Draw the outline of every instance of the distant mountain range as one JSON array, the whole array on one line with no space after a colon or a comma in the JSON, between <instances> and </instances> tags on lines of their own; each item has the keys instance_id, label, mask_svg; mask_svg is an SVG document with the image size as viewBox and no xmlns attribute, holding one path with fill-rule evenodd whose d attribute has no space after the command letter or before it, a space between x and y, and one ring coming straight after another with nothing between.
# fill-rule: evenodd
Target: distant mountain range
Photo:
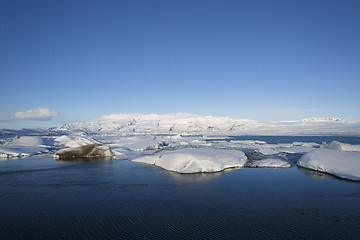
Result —
<instances>
[{"instance_id":1,"label":"distant mountain range","mask_svg":"<svg viewBox=\"0 0 360 240\"><path fill-rule=\"evenodd\" d=\"M300 121L307 122L345 122L345 120L344 119L336 118L310 118L308 119L304 119Z\"/></svg>"},{"instance_id":2,"label":"distant mountain range","mask_svg":"<svg viewBox=\"0 0 360 240\"><path fill-rule=\"evenodd\" d=\"M208 132L223 131L239 131L252 128L257 125L257 121L246 119L232 119L228 117L200 116L200 115L184 113L180 113L178 114L169 114L165 115L151 114L114 114L102 117L96 121L88 122L82 122L65 124L59 127L53 128L50 130L57 131L74 131L97 132L111 132L115 131L128 132L195 132L204 131Z\"/></svg>"},{"instance_id":3,"label":"distant mountain range","mask_svg":"<svg viewBox=\"0 0 360 240\"><path fill-rule=\"evenodd\" d=\"M114 114L103 116L95 121L87 122L68 123L58 127L51 128L50 131L61 133L73 132L96 133L102 134L106 133L110 134L115 133L211 133L216 134L220 133L233 134L304 134L339 134L352 135L360 134L360 122L352 122L338 118L314 118L295 121L262 122L248 119L235 119L227 117L201 116L196 114L182 113L176 114L168 114L164 115L156 114Z\"/></svg>"}]
</instances>

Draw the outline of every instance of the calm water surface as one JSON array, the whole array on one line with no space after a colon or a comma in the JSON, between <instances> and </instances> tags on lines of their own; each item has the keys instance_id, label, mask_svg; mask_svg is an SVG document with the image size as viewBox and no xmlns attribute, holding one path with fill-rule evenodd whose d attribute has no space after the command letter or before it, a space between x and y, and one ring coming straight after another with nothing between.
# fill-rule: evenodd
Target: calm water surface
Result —
<instances>
[{"instance_id":1,"label":"calm water surface","mask_svg":"<svg viewBox=\"0 0 360 240\"><path fill-rule=\"evenodd\" d=\"M169 172L153 166L122 160L81 161L67 162L56 161L47 156L0 161L0 239L360 239L360 183L340 180L329 175L295 167L288 169L240 169L210 174L190 174L186 175Z\"/></svg>"}]
</instances>

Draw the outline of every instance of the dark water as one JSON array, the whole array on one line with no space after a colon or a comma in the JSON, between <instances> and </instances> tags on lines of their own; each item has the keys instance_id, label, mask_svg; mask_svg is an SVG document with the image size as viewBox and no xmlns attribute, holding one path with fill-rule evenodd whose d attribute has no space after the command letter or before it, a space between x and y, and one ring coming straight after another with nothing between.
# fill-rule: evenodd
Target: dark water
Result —
<instances>
[{"instance_id":1,"label":"dark water","mask_svg":"<svg viewBox=\"0 0 360 240\"><path fill-rule=\"evenodd\" d=\"M282 169L240 169L211 174L196 174L184 175L168 172L152 166L117 160L66 162L59 162L47 157L32 157L28 158L0 162L0 239L357 239L360 235L360 183L339 180L328 175L298 168Z\"/></svg>"}]
</instances>

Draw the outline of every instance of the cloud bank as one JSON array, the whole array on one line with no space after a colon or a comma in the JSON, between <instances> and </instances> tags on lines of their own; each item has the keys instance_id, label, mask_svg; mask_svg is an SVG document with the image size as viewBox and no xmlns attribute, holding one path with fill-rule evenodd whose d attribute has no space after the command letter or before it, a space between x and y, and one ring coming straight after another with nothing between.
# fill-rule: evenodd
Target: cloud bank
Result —
<instances>
[{"instance_id":1,"label":"cloud bank","mask_svg":"<svg viewBox=\"0 0 360 240\"><path fill-rule=\"evenodd\" d=\"M59 116L59 114L57 111L48 109L46 108L39 108L32 110L28 110L25 112L15 112L14 115L15 119L20 120L24 120L43 121L49 121L54 117Z\"/></svg>"}]
</instances>

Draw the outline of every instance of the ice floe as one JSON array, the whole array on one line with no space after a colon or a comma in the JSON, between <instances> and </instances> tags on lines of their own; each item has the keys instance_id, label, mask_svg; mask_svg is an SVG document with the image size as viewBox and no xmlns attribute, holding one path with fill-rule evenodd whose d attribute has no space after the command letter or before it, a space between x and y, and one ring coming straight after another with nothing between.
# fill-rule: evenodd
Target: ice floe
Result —
<instances>
[{"instance_id":1,"label":"ice floe","mask_svg":"<svg viewBox=\"0 0 360 240\"><path fill-rule=\"evenodd\" d=\"M17 138L12 139L14 140L10 143L13 144L28 146L39 146L44 144L43 139L39 136L22 136Z\"/></svg>"},{"instance_id":2,"label":"ice floe","mask_svg":"<svg viewBox=\"0 0 360 240\"><path fill-rule=\"evenodd\" d=\"M182 173L195 173L214 172L218 172L228 168L243 167L247 161L245 154L241 151L235 150L211 149L212 148L187 148L185 149L181 149L148 156L141 157L133 160L134 162L138 162L156 165L167 170Z\"/></svg>"},{"instance_id":3,"label":"ice floe","mask_svg":"<svg viewBox=\"0 0 360 240\"><path fill-rule=\"evenodd\" d=\"M326 149L338 150L345 151L360 151L360 145L355 145L347 144L336 141L332 141L331 143L327 144L323 144L321 147L321 148Z\"/></svg>"},{"instance_id":4,"label":"ice floe","mask_svg":"<svg viewBox=\"0 0 360 240\"><path fill-rule=\"evenodd\" d=\"M33 155L39 154L42 153L46 153L50 151L47 148L38 146L17 145L3 145L1 146L0 147L0 159L5 159L17 157L27 157Z\"/></svg>"},{"instance_id":5,"label":"ice floe","mask_svg":"<svg viewBox=\"0 0 360 240\"><path fill-rule=\"evenodd\" d=\"M342 178L360 181L360 152L342 151L327 149L318 149L314 151L306 154L298 161L297 165L302 167L311 169L322 172L328 173L336 176Z\"/></svg>"},{"instance_id":6,"label":"ice floe","mask_svg":"<svg viewBox=\"0 0 360 240\"><path fill-rule=\"evenodd\" d=\"M247 167L262 168L288 168L292 166L287 162L283 160L279 159L269 158L270 159L265 159L256 161L252 161L250 162L246 165Z\"/></svg>"},{"instance_id":7,"label":"ice floe","mask_svg":"<svg viewBox=\"0 0 360 240\"><path fill-rule=\"evenodd\" d=\"M295 154L295 153L299 154L303 154L314 151L314 148L305 147L299 146L293 146L289 147L283 147L277 148L278 151L284 153L288 153Z\"/></svg>"}]
</instances>

